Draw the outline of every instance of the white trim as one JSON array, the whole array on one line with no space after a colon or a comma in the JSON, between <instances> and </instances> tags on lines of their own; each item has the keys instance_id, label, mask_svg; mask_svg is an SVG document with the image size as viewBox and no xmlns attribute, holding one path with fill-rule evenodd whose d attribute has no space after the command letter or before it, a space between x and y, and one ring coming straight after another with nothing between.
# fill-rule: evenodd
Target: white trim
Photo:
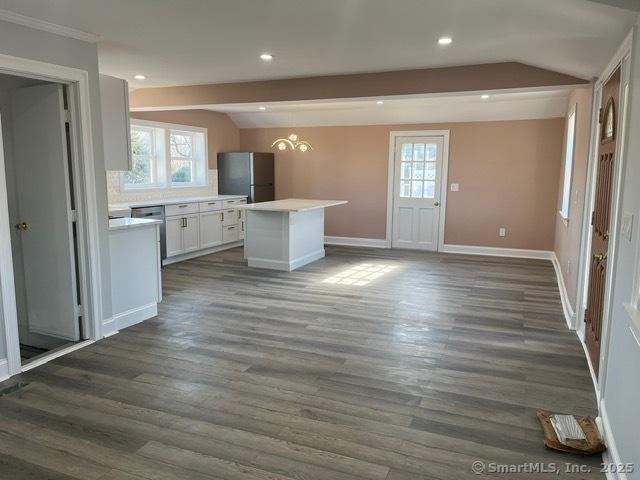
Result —
<instances>
[{"instance_id":1,"label":"white trim","mask_svg":"<svg viewBox=\"0 0 640 480\"><path fill-rule=\"evenodd\" d=\"M104 338L114 335L118 333L118 329L116 327L116 323L113 317L104 321L102 329L103 337Z\"/></svg>"},{"instance_id":2,"label":"white trim","mask_svg":"<svg viewBox=\"0 0 640 480\"><path fill-rule=\"evenodd\" d=\"M596 419L596 422L607 449L603 454L603 463L621 465L624 463L619 453L611 428L604 399L601 400L599 407L599 415ZM610 473L606 472L606 478L609 480L626 480L629 478L626 473ZM636 464L635 469L639 468Z\"/></svg>"},{"instance_id":3,"label":"white trim","mask_svg":"<svg viewBox=\"0 0 640 480\"><path fill-rule=\"evenodd\" d=\"M8 363L6 359L0 359L0 382L1 382L9 378L10 376L9 374Z\"/></svg>"},{"instance_id":4,"label":"white trim","mask_svg":"<svg viewBox=\"0 0 640 480\"><path fill-rule=\"evenodd\" d=\"M359 247L382 248L389 248L388 244L386 239L379 239L365 238L351 237L329 236L325 236L324 241L325 245L333 245L350 246Z\"/></svg>"},{"instance_id":5,"label":"white trim","mask_svg":"<svg viewBox=\"0 0 640 480\"><path fill-rule=\"evenodd\" d=\"M84 70L23 58L0 54L0 72L52 81L65 83L70 86L71 105L77 107L72 110L72 115L76 116L73 126L80 144L80 168L81 182L77 182L78 228L79 236L85 240L80 242L81 266L86 267L83 273L82 287L86 292L84 306L91 319L89 323L89 335L92 341L102 338L103 300L99 240L100 223L98 215L98 207L91 114L91 101L89 83L89 73ZM19 349L17 315L13 318L9 315L4 318L7 359L11 376L18 373L22 370ZM3 311L15 309L15 301L3 296ZM0 197L5 197L0 208L6 208L6 182L0 182ZM11 251L10 244L5 243L7 230L0 239L1 251ZM8 272L6 257L0 257L6 263L0 267L1 272ZM88 342L82 342L76 345L84 346ZM77 94L78 105L74 103Z\"/></svg>"},{"instance_id":6,"label":"white trim","mask_svg":"<svg viewBox=\"0 0 640 480\"><path fill-rule=\"evenodd\" d=\"M569 329L574 330L575 328L575 313L568 296L560 264L555 252L551 252L552 256L551 260L556 274L562 305L566 322Z\"/></svg>"},{"instance_id":7,"label":"white trim","mask_svg":"<svg viewBox=\"0 0 640 480\"><path fill-rule=\"evenodd\" d=\"M53 350L45 354L33 361L26 364L22 366L21 371L24 372L28 371L36 367L44 364L54 359L62 356L85 347L95 342L94 340L86 340L67 346L61 347L58 349Z\"/></svg>"},{"instance_id":8,"label":"white trim","mask_svg":"<svg viewBox=\"0 0 640 480\"><path fill-rule=\"evenodd\" d=\"M165 258L162 262L162 266L164 266L183 261L214 253L242 246L244 245L244 241L242 240L237 241L209 248L195 251L171 257Z\"/></svg>"},{"instance_id":9,"label":"white trim","mask_svg":"<svg viewBox=\"0 0 640 480\"><path fill-rule=\"evenodd\" d=\"M115 333L120 330L124 329L148 319L157 316L157 304L156 302L139 307L114 315L112 321L117 329Z\"/></svg>"},{"instance_id":10,"label":"white trim","mask_svg":"<svg viewBox=\"0 0 640 480\"><path fill-rule=\"evenodd\" d=\"M248 266L255 268L262 268L289 272L315 261L325 257L325 250L322 248L306 255L292 260L293 261L267 259L261 258L253 258L251 257L247 258Z\"/></svg>"},{"instance_id":11,"label":"white trim","mask_svg":"<svg viewBox=\"0 0 640 480\"><path fill-rule=\"evenodd\" d=\"M535 259L552 260L553 256L553 251L507 248L491 247L445 244L440 251L446 253L493 256L502 257L520 258Z\"/></svg>"},{"instance_id":12,"label":"white trim","mask_svg":"<svg viewBox=\"0 0 640 480\"><path fill-rule=\"evenodd\" d=\"M437 251L443 251L444 245L444 237L445 229L448 176L450 130L419 130L415 131L391 131L389 139L389 152L388 165L387 188L386 243L386 248L392 248L393 207L394 195L395 165L395 151L396 139L400 137L433 136L438 136L443 137L443 146L440 184L440 206L438 232L438 242Z\"/></svg>"},{"instance_id":13,"label":"white trim","mask_svg":"<svg viewBox=\"0 0 640 480\"><path fill-rule=\"evenodd\" d=\"M0 9L0 20L28 27L34 29L50 33L91 43L97 43L100 39L99 35L83 31L73 28L53 23L32 17L20 14L4 9Z\"/></svg>"}]
</instances>

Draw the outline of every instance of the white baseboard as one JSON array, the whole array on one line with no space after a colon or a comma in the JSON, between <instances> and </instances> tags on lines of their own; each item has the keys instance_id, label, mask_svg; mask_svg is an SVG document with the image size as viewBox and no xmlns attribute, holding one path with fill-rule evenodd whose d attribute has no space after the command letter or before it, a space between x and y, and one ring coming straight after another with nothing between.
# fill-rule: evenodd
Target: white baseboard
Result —
<instances>
[{"instance_id":1,"label":"white baseboard","mask_svg":"<svg viewBox=\"0 0 640 480\"><path fill-rule=\"evenodd\" d=\"M552 260L553 252L545 250L516 249L510 248L486 247L480 246L458 245L445 244L440 251L444 253L450 253L494 256L520 258L537 259Z\"/></svg>"},{"instance_id":2,"label":"white baseboard","mask_svg":"<svg viewBox=\"0 0 640 480\"><path fill-rule=\"evenodd\" d=\"M9 372L8 363L7 359L0 359L0 382L4 381L10 377Z\"/></svg>"},{"instance_id":3,"label":"white baseboard","mask_svg":"<svg viewBox=\"0 0 640 480\"><path fill-rule=\"evenodd\" d=\"M552 252L552 263L554 267L557 279L557 281L560 293L563 310L568 327L572 330L576 329L575 313L569 299L560 264L555 252Z\"/></svg>"},{"instance_id":4,"label":"white baseboard","mask_svg":"<svg viewBox=\"0 0 640 480\"><path fill-rule=\"evenodd\" d=\"M136 308L114 315L113 318L116 330L118 331L136 324L153 317L157 315L157 303L153 303Z\"/></svg>"},{"instance_id":5,"label":"white baseboard","mask_svg":"<svg viewBox=\"0 0 640 480\"><path fill-rule=\"evenodd\" d=\"M620 455L616 445L610 423L608 417L604 398L599 404L599 415L596 419L597 425L606 445L607 449L603 454L603 462L606 464L613 464L620 465L624 463L624 462ZM628 480L628 475L624 472L619 472L615 473L607 471L606 476L608 480ZM635 469L639 468L636 464Z\"/></svg>"},{"instance_id":6,"label":"white baseboard","mask_svg":"<svg viewBox=\"0 0 640 480\"><path fill-rule=\"evenodd\" d=\"M389 245L385 239L378 239L364 238L352 237L324 236L324 243L328 245L353 246L361 247L380 248L389 248Z\"/></svg>"},{"instance_id":7,"label":"white baseboard","mask_svg":"<svg viewBox=\"0 0 640 480\"><path fill-rule=\"evenodd\" d=\"M251 257L247 259L249 267L260 268L283 271L292 271L302 266L317 260L325 256L325 249L321 249L310 253L302 257L296 258L290 261L284 260L277 260Z\"/></svg>"},{"instance_id":8,"label":"white baseboard","mask_svg":"<svg viewBox=\"0 0 640 480\"><path fill-rule=\"evenodd\" d=\"M116 326L116 323L113 317L111 317L103 322L102 333L102 337L105 338L113 335L118 333L118 330Z\"/></svg>"},{"instance_id":9,"label":"white baseboard","mask_svg":"<svg viewBox=\"0 0 640 480\"><path fill-rule=\"evenodd\" d=\"M244 240L240 240L235 242L225 244L205 249L195 251L188 253L167 258L162 261L162 266L164 266L179 262L222 251L242 246L244 245Z\"/></svg>"}]
</instances>

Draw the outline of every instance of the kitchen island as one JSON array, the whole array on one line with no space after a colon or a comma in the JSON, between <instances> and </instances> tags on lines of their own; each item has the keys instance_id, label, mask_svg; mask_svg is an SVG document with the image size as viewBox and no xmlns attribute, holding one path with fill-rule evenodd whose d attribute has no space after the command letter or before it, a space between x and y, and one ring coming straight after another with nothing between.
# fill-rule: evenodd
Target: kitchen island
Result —
<instances>
[{"instance_id":1,"label":"kitchen island","mask_svg":"<svg viewBox=\"0 0 640 480\"><path fill-rule=\"evenodd\" d=\"M245 257L250 267L264 268L285 271L291 271L325 256L324 243L324 209L348 203L347 201L338 200L283 199L275 201L255 203L237 207L246 211L245 244Z\"/></svg>"}]
</instances>

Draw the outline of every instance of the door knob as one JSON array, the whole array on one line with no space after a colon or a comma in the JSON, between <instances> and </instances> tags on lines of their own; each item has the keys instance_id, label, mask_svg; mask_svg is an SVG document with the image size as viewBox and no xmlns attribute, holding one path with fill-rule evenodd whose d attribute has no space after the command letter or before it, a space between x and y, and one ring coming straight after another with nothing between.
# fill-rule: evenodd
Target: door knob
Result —
<instances>
[{"instance_id":1,"label":"door knob","mask_svg":"<svg viewBox=\"0 0 640 480\"><path fill-rule=\"evenodd\" d=\"M440 204L440 202L436 201L432 204L436 207L438 207Z\"/></svg>"},{"instance_id":2,"label":"door knob","mask_svg":"<svg viewBox=\"0 0 640 480\"><path fill-rule=\"evenodd\" d=\"M16 224L16 228L19 230L25 231L28 230L29 226L26 222L23 222Z\"/></svg>"}]
</instances>

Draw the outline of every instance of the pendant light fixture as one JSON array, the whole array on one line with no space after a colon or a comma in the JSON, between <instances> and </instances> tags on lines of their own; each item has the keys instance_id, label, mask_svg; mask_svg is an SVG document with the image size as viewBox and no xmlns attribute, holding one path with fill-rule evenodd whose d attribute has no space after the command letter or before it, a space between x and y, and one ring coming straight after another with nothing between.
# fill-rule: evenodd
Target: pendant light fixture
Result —
<instances>
[{"instance_id":1,"label":"pendant light fixture","mask_svg":"<svg viewBox=\"0 0 640 480\"><path fill-rule=\"evenodd\" d=\"M271 147L277 147L281 151L289 149L294 150L298 150L302 152L305 152L314 148L307 142L299 139L295 133L291 133L287 138L281 138L277 139L272 143Z\"/></svg>"}]
</instances>

